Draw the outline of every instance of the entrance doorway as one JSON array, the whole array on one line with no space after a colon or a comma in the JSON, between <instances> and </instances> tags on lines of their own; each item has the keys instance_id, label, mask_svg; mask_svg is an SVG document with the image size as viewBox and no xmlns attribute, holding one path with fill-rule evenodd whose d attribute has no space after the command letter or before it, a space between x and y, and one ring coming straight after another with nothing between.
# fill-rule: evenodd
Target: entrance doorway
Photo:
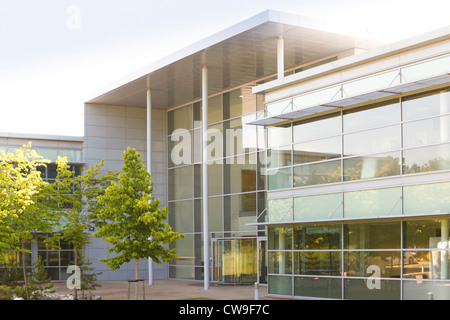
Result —
<instances>
[{"instance_id":1,"label":"entrance doorway","mask_svg":"<svg viewBox=\"0 0 450 320\"><path fill-rule=\"evenodd\" d=\"M213 239L212 247L213 249L213 279L219 283L226 284L252 284L258 281L260 283L267 283L266 242L266 238L228 238L226 239Z\"/></svg>"}]
</instances>

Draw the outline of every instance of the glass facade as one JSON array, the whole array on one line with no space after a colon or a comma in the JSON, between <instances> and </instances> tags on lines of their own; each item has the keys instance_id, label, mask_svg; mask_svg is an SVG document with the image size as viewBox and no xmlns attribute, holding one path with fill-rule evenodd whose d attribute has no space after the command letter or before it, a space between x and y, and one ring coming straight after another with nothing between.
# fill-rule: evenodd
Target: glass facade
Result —
<instances>
[{"instance_id":1,"label":"glass facade","mask_svg":"<svg viewBox=\"0 0 450 320\"><path fill-rule=\"evenodd\" d=\"M428 292L433 291L435 299L450 300L449 251L448 247L449 237L449 218L379 222L330 224L315 224L297 225L290 227L272 227L268 228L269 242L268 253L269 293L275 295L322 298L327 299L374 299L391 300L426 299Z\"/></svg>"},{"instance_id":2,"label":"glass facade","mask_svg":"<svg viewBox=\"0 0 450 320\"><path fill-rule=\"evenodd\" d=\"M295 109L310 99L337 94L339 86L316 92L313 96L301 96L268 105L265 111L247 86L209 98L208 121L209 159L208 169L209 223L212 258L212 281L242 283L242 279L255 279L255 270L246 262L255 264L260 239L267 239L266 263L268 291L271 295L333 299L426 299L427 292L433 291L435 299L450 299L449 256L449 220L444 214L450 212L450 182L430 180L422 183L404 184L401 178L415 174L450 170L450 89L446 88L338 110L322 115L265 128L247 124L263 113L275 115ZM203 280L202 173L201 101L168 111L168 135L169 157L168 167L169 221L175 230L187 236L174 244L180 256L169 265L169 278ZM361 82L347 84L348 92L360 92L362 83L373 81L369 78ZM387 72L374 79L375 83L385 83L396 74ZM349 191L338 186L365 182L364 188L354 187ZM292 189L299 196L276 196ZM387 186L375 183L386 180L394 181ZM327 191L310 191L317 187Z\"/></svg>"},{"instance_id":3,"label":"glass facade","mask_svg":"<svg viewBox=\"0 0 450 320\"><path fill-rule=\"evenodd\" d=\"M44 241L48 236L48 234L42 233L35 233L33 241L28 242L26 246L31 253L26 252L26 266L27 270L31 271L39 255L41 257L44 267L49 277L55 281L67 279L71 273L66 272L69 265L73 264L74 258L74 254L73 245L63 241L59 242L59 249L51 249ZM39 167L43 181L50 183L54 183L57 177L57 166L54 162L58 156L67 157L69 164L69 170L72 171L74 176L81 175L83 165L79 163L83 160L81 150L68 149L36 148L37 153L47 159L53 161L44 167ZM0 266L0 282L7 278L11 272L21 265L21 254L15 252L7 251L2 260L8 262ZM3 150L9 152L15 152L17 147L0 147ZM22 280L22 272L20 271L16 275Z\"/></svg>"},{"instance_id":4,"label":"glass facade","mask_svg":"<svg viewBox=\"0 0 450 320\"><path fill-rule=\"evenodd\" d=\"M239 248L251 249L255 256L247 261L256 258L256 249L241 245L248 242L243 240L227 242L223 238L234 239L250 238L249 243L255 244L257 236L264 235L264 229L247 225L254 222L266 208L265 199L265 137L264 128L246 124L256 118L261 108L257 101L257 96L253 95L250 87L243 87L210 98L208 102L208 133L210 141L208 149L208 159L209 229L212 240L219 239L214 254L222 254L215 260L221 267L213 265L213 279L217 281L236 281L241 282L245 279L254 279L250 274L230 274L230 270L249 270L250 267L234 268L227 262L239 256L242 263L247 264L236 252L235 242L240 244ZM186 237L174 243L179 257L169 265L169 278L203 280L202 167L202 142L201 101L172 110L168 112L168 134L169 154L168 171L169 222L175 231L183 233Z\"/></svg>"},{"instance_id":5,"label":"glass facade","mask_svg":"<svg viewBox=\"0 0 450 320\"><path fill-rule=\"evenodd\" d=\"M436 175L431 179L406 184L401 178L417 174L446 172L450 167L450 90L446 88L339 111L267 129L267 186L270 196L268 201L268 290L271 295L332 299L406 300L427 299L427 292L433 292L435 299L450 300L449 235L450 183ZM364 183L363 187L339 188L356 182ZM285 196L294 188L296 196ZM390 178L389 187L382 183ZM276 197L279 190L284 197ZM313 186L323 187L314 191Z\"/></svg>"},{"instance_id":6,"label":"glass facade","mask_svg":"<svg viewBox=\"0 0 450 320\"><path fill-rule=\"evenodd\" d=\"M60 249L55 250L48 247L44 241L48 235L44 234L39 234L37 237L37 253L41 258L45 269L47 273L52 280L66 280L72 274L67 272L68 266L74 263L75 256L73 246L69 243L61 241L59 244Z\"/></svg>"},{"instance_id":7,"label":"glass facade","mask_svg":"<svg viewBox=\"0 0 450 320\"><path fill-rule=\"evenodd\" d=\"M268 180L268 190L275 190L324 184L406 175L416 173L450 169L450 89L442 89L404 98L386 101L330 114L326 116L286 124L282 127L271 127L267 128L268 142L267 152Z\"/></svg>"}]
</instances>

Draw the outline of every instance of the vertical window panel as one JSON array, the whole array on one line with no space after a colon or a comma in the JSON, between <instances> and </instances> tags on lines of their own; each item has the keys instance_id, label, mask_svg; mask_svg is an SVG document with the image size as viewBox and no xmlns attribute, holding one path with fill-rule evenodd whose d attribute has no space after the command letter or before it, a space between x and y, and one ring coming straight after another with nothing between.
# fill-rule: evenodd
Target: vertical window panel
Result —
<instances>
[{"instance_id":1,"label":"vertical window panel","mask_svg":"<svg viewBox=\"0 0 450 320\"><path fill-rule=\"evenodd\" d=\"M170 111L168 113L168 134L171 135L175 129L184 129L188 130L192 129L193 125L193 105L189 105L184 107Z\"/></svg>"},{"instance_id":2,"label":"vertical window panel","mask_svg":"<svg viewBox=\"0 0 450 320\"><path fill-rule=\"evenodd\" d=\"M247 224L255 222L256 218L257 203L256 202L256 193L247 193L247 194L228 196L225 197L224 202L224 209L225 231L235 231L254 230L256 227L247 225Z\"/></svg>"},{"instance_id":3,"label":"vertical window panel","mask_svg":"<svg viewBox=\"0 0 450 320\"><path fill-rule=\"evenodd\" d=\"M169 223L175 232L186 233L191 233L194 231L193 218L193 203L192 199L187 201L181 201L173 202L169 203L169 216L168 214Z\"/></svg>"},{"instance_id":4,"label":"vertical window panel","mask_svg":"<svg viewBox=\"0 0 450 320\"><path fill-rule=\"evenodd\" d=\"M223 120L222 101L222 95L218 95L208 99L208 124L212 124Z\"/></svg>"},{"instance_id":5,"label":"vertical window panel","mask_svg":"<svg viewBox=\"0 0 450 320\"><path fill-rule=\"evenodd\" d=\"M291 124L288 124L282 127L271 127L267 128L268 149L269 148L273 148L283 146L291 145L292 143L292 129Z\"/></svg>"},{"instance_id":6,"label":"vertical window panel","mask_svg":"<svg viewBox=\"0 0 450 320\"><path fill-rule=\"evenodd\" d=\"M257 168L257 154L249 154L236 157L230 158L225 159L224 168L224 194L235 193L256 191L257 176L256 172Z\"/></svg>"},{"instance_id":7,"label":"vertical window panel","mask_svg":"<svg viewBox=\"0 0 450 320\"><path fill-rule=\"evenodd\" d=\"M287 147L283 147L268 149L267 152L267 157L268 161L267 162L268 168L276 168L288 166L292 165L292 147L290 146L285 146Z\"/></svg>"},{"instance_id":8,"label":"vertical window panel","mask_svg":"<svg viewBox=\"0 0 450 320\"><path fill-rule=\"evenodd\" d=\"M291 188L292 186L292 168L285 168L287 169L282 169L268 170L267 172L268 190L274 190L278 189Z\"/></svg>"},{"instance_id":9,"label":"vertical window panel","mask_svg":"<svg viewBox=\"0 0 450 320\"><path fill-rule=\"evenodd\" d=\"M223 222L223 207L224 209L223 197L211 197L208 199L209 215L209 231L212 232L217 232L222 231L224 227Z\"/></svg>"},{"instance_id":10,"label":"vertical window panel","mask_svg":"<svg viewBox=\"0 0 450 320\"><path fill-rule=\"evenodd\" d=\"M268 200L268 216L270 222L287 222L293 220L293 201L291 197L286 199L274 199Z\"/></svg>"},{"instance_id":11,"label":"vertical window panel","mask_svg":"<svg viewBox=\"0 0 450 320\"><path fill-rule=\"evenodd\" d=\"M292 249L292 228L286 227L280 227L278 228L274 227L270 227L268 230L269 237L268 238L269 242L268 243L268 249L271 250L288 250Z\"/></svg>"},{"instance_id":12,"label":"vertical window panel","mask_svg":"<svg viewBox=\"0 0 450 320\"><path fill-rule=\"evenodd\" d=\"M169 176L169 200L177 200L184 199L193 198L194 194L193 189L194 181L194 172L193 170L194 166L185 166L187 167L182 167L169 170L168 174Z\"/></svg>"}]
</instances>

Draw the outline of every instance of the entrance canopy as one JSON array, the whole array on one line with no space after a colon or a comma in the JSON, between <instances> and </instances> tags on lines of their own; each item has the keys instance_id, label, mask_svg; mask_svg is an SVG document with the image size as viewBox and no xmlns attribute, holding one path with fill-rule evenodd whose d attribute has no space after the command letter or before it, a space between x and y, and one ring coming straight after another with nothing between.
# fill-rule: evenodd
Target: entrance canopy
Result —
<instances>
[{"instance_id":1,"label":"entrance canopy","mask_svg":"<svg viewBox=\"0 0 450 320\"><path fill-rule=\"evenodd\" d=\"M203 65L207 65L209 71L208 96L266 77L277 74L277 38L281 36L284 41L284 69L288 70L293 67L326 58L354 48L367 50L380 46L379 42L349 35L347 31L343 32L337 26L321 21L276 11L268 10L196 43L139 70L112 84L86 103L109 104L142 107L146 107L146 93L149 82L152 93L152 107L159 109L167 109L182 105L201 98L201 70Z\"/></svg>"}]
</instances>

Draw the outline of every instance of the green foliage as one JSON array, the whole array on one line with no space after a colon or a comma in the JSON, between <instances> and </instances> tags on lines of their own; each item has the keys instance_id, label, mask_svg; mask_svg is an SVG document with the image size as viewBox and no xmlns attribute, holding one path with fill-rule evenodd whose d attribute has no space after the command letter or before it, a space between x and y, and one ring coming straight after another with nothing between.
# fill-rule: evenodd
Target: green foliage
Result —
<instances>
[{"instance_id":1,"label":"green foliage","mask_svg":"<svg viewBox=\"0 0 450 320\"><path fill-rule=\"evenodd\" d=\"M4 285L0 285L0 300L11 300L13 296L13 290L10 288Z\"/></svg>"},{"instance_id":2,"label":"green foliage","mask_svg":"<svg viewBox=\"0 0 450 320\"><path fill-rule=\"evenodd\" d=\"M97 283L97 276L101 274L94 272L95 268L91 267L92 263L91 259L89 257L82 255L79 262L80 267L81 271L81 287L82 299L90 300L93 295L92 291L96 290L97 287L101 287L101 285Z\"/></svg>"},{"instance_id":3,"label":"green foliage","mask_svg":"<svg viewBox=\"0 0 450 320\"><path fill-rule=\"evenodd\" d=\"M90 235L86 232L91 226L91 219L96 214L99 209L97 199L111 182L115 180L115 174L110 172L106 175L100 175L104 164L104 160L99 164L88 169L85 176L74 176L67 162L67 158L58 157L57 162L57 176L52 189L52 202L55 207L59 208L62 222L60 228L61 238L69 243L73 245L75 253L75 265L78 265L77 260L77 256L85 246L90 243Z\"/></svg>"},{"instance_id":4,"label":"green foliage","mask_svg":"<svg viewBox=\"0 0 450 320\"><path fill-rule=\"evenodd\" d=\"M13 293L14 294L19 298L27 299L27 288L24 286L18 286L12 289Z\"/></svg>"},{"instance_id":5,"label":"green foliage","mask_svg":"<svg viewBox=\"0 0 450 320\"><path fill-rule=\"evenodd\" d=\"M105 175L101 175L104 164L104 160L99 164L95 166L91 166L84 176L74 176L68 164L67 158L58 157L57 162L57 177L51 188L52 196L52 204L55 210L59 210L61 222L59 231L61 235L60 238L73 246L75 257L74 266L80 266L79 257L84 247L92 241L87 231L91 226L91 219L95 218L99 208L98 197L104 194L106 188L112 181L116 180L116 174L109 172ZM77 299L78 290L74 290L74 298Z\"/></svg>"},{"instance_id":6,"label":"green foliage","mask_svg":"<svg viewBox=\"0 0 450 320\"><path fill-rule=\"evenodd\" d=\"M45 202L47 193L43 191L48 188L48 183L44 182L41 177L40 167L45 167L49 161L44 159L35 152L31 147L30 143L17 150L15 154L5 152L0 149L0 250L13 250L22 254L22 266L26 290L28 287L25 265L25 253L31 253L26 247L26 243L33 240L33 234L36 230L51 233L58 223L57 213L49 208ZM29 298L28 291L27 292L27 298ZM54 239L49 238L50 241Z\"/></svg>"},{"instance_id":7,"label":"green foliage","mask_svg":"<svg viewBox=\"0 0 450 320\"><path fill-rule=\"evenodd\" d=\"M17 150L16 154L8 153L0 150L0 215L1 227L0 248L6 250L15 250L20 252L24 250L21 246L21 240L32 240L31 230L37 230L48 231L53 225L53 216L43 207L39 201L39 193L44 188L46 183L42 180L38 167L45 166L48 161L42 159L35 151L31 149L31 143Z\"/></svg>"},{"instance_id":8,"label":"green foliage","mask_svg":"<svg viewBox=\"0 0 450 320\"><path fill-rule=\"evenodd\" d=\"M45 269L41 256L38 256L37 260L31 273L29 290L32 292L32 298L41 298L43 291L50 292L55 292L53 284L51 283L51 279Z\"/></svg>"},{"instance_id":9,"label":"green foliage","mask_svg":"<svg viewBox=\"0 0 450 320\"><path fill-rule=\"evenodd\" d=\"M18 281L23 281L23 273L22 273L18 257L18 253L6 254L0 263L0 284L9 285L18 285Z\"/></svg>"},{"instance_id":10,"label":"green foliage","mask_svg":"<svg viewBox=\"0 0 450 320\"><path fill-rule=\"evenodd\" d=\"M153 187L150 175L141 161L141 155L134 149L129 148L123 153L124 166L118 176L118 181L111 184L99 198L98 203L102 206L97 217L98 230L94 235L102 238L113 245L109 253L115 253L114 257L98 260L107 263L108 268L117 269L123 264L135 259L150 258L157 263L168 262L176 256L175 249L166 248L165 245L172 243L184 235L174 232L166 222L168 212L167 207L161 208L159 199L152 197Z\"/></svg>"}]
</instances>

